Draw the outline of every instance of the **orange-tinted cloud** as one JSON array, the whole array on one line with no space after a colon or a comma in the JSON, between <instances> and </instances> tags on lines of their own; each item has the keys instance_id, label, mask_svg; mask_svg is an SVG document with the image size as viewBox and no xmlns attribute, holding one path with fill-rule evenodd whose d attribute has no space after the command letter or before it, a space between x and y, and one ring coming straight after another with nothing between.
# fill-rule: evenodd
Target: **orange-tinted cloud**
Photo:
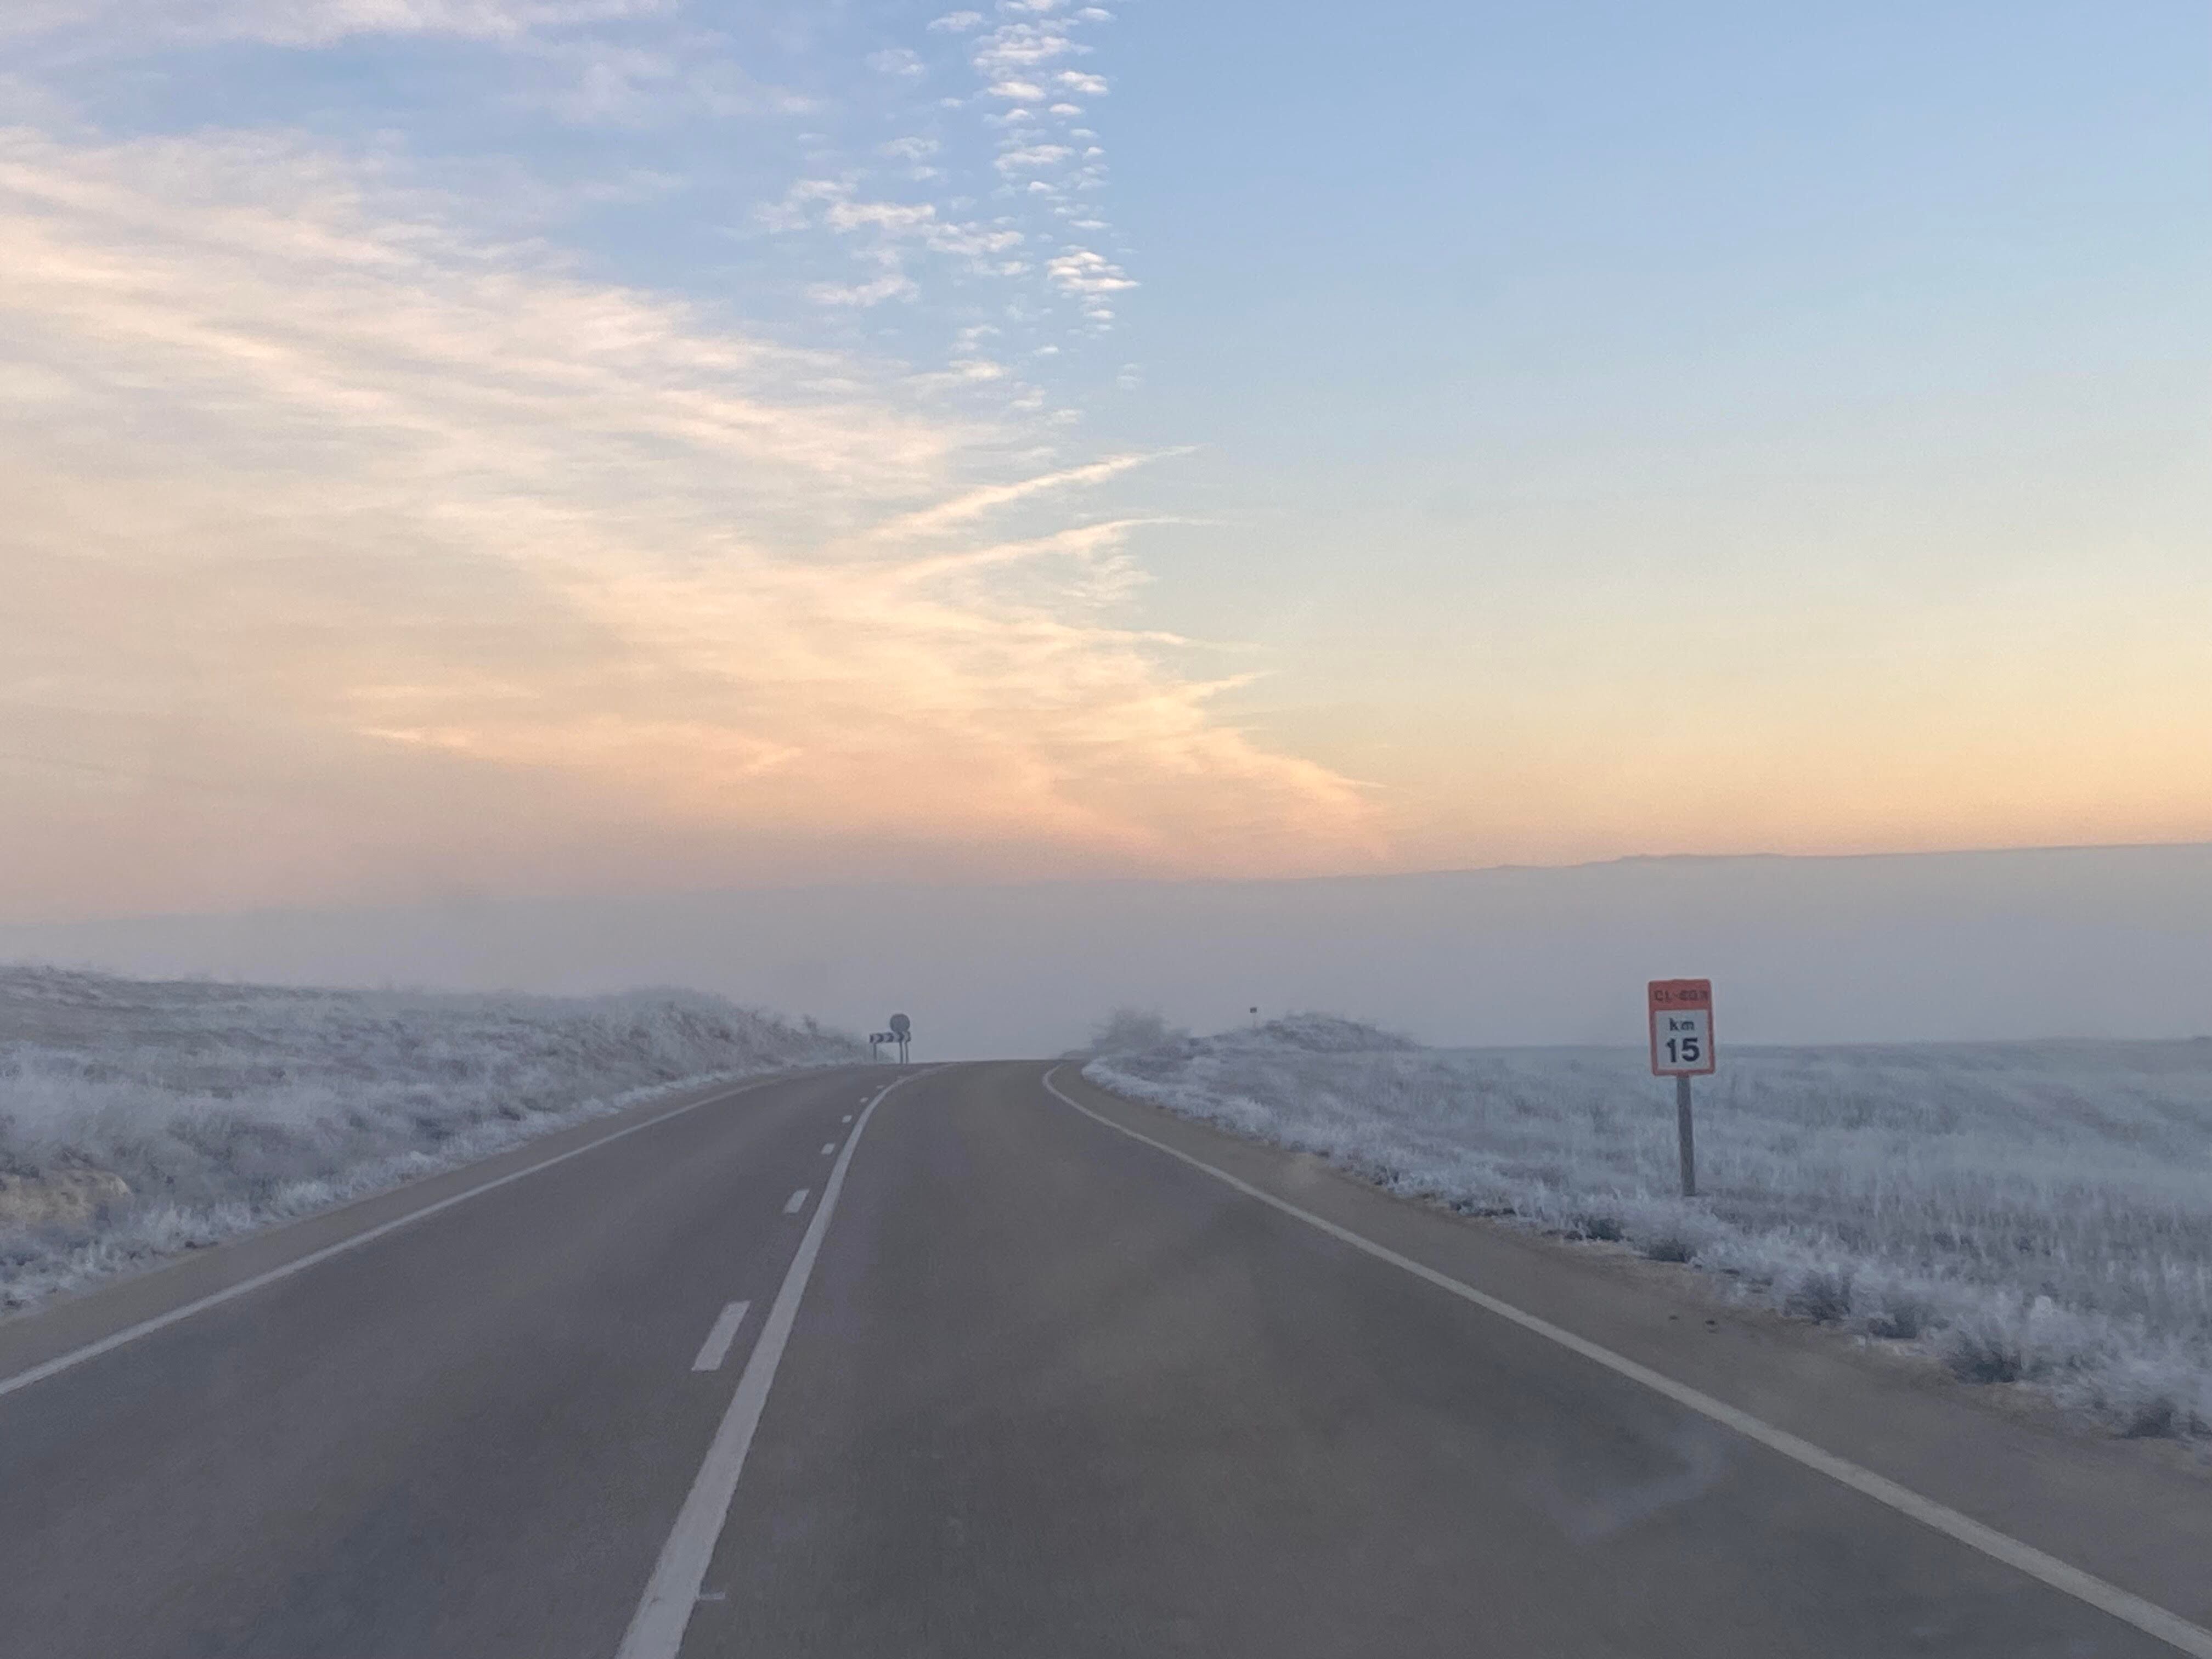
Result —
<instances>
[{"instance_id":1,"label":"orange-tinted cloud","mask_svg":"<svg viewBox=\"0 0 2212 1659\"><path fill-rule=\"evenodd\" d=\"M384 896L424 888L842 876L889 857L968 870L1297 870L1371 854L1375 817L1362 790L1321 766L1265 749L1214 712L1225 678L1174 641L1124 626L1133 521L1101 515L1093 492L1139 458L1054 456L1015 416L951 406L926 376L763 343L695 308L580 278L541 248L469 232L465 205L294 140L210 137L94 145L19 130L0 140L0 255L10 349L0 363L15 420L0 470L12 594L0 624L10 807L0 822L0 909L29 915Z\"/></svg>"}]
</instances>

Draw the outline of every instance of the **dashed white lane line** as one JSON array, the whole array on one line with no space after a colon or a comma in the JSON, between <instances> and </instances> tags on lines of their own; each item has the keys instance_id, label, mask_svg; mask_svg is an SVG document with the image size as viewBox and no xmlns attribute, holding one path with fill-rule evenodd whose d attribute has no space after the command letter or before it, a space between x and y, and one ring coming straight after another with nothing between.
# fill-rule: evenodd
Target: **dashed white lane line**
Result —
<instances>
[{"instance_id":1,"label":"dashed white lane line","mask_svg":"<svg viewBox=\"0 0 2212 1659\"><path fill-rule=\"evenodd\" d=\"M810 1194L810 1189L801 1188L794 1192L785 1206L783 1212L787 1215L795 1215L803 1209Z\"/></svg>"},{"instance_id":2,"label":"dashed white lane line","mask_svg":"<svg viewBox=\"0 0 2212 1659\"><path fill-rule=\"evenodd\" d=\"M881 1090L870 1102L834 1169L739 1379L733 1398L668 1537L642 1599L617 1651L617 1659L677 1659L692 1612L703 1598L703 1582L733 1499L745 1461L848 1170L869 1117L888 1093L918 1073L910 1073ZM793 1207L806 1196L802 1189Z\"/></svg>"},{"instance_id":3,"label":"dashed white lane line","mask_svg":"<svg viewBox=\"0 0 2212 1659\"><path fill-rule=\"evenodd\" d=\"M691 1367L693 1372L707 1372L720 1370L750 1306L750 1301L738 1301L728 1304L716 1319Z\"/></svg>"},{"instance_id":4,"label":"dashed white lane line","mask_svg":"<svg viewBox=\"0 0 2212 1659\"><path fill-rule=\"evenodd\" d=\"M1054 1084L1056 1067L1042 1079L1046 1090L1084 1116L1210 1176L1230 1188L1639 1384L1863 1495L2142 1631L2195 1659L2212 1659L2212 1632L2144 1599L1734 1407L1285 1200L1194 1156L1082 1105Z\"/></svg>"},{"instance_id":5,"label":"dashed white lane line","mask_svg":"<svg viewBox=\"0 0 2212 1659\"><path fill-rule=\"evenodd\" d=\"M845 1124L850 1124L853 1121L853 1115L845 1115L840 1121Z\"/></svg>"},{"instance_id":6,"label":"dashed white lane line","mask_svg":"<svg viewBox=\"0 0 2212 1659\"><path fill-rule=\"evenodd\" d=\"M834 1142L826 1143L822 1149L822 1155L828 1156L835 1153L837 1149L837 1143Z\"/></svg>"}]
</instances>

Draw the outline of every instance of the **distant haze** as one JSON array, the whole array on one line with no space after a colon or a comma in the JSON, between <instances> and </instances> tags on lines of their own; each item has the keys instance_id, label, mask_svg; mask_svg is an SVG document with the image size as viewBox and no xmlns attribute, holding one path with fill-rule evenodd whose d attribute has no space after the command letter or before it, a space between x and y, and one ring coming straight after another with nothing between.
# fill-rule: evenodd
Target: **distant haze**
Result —
<instances>
[{"instance_id":1,"label":"distant haze","mask_svg":"<svg viewBox=\"0 0 2212 1659\"><path fill-rule=\"evenodd\" d=\"M1322 1008L1374 1019L1436 1044L1635 1042L1644 979L1711 975L1723 1043L2060 1036L2184 1036L2212 1032L2212 844L1858 856L1693 858L1294 881L1093 882L1002 885L884 885L488 902L403 908L252 913L0 928L0 956L161 975L574 992L681 983L866 1030L897 1009L914 1016L919 1058L1049 1054L1074 1044L1110 1006L1137 1004L1203 1030L1291 1008Z\"/></svg>"}]
</instances>

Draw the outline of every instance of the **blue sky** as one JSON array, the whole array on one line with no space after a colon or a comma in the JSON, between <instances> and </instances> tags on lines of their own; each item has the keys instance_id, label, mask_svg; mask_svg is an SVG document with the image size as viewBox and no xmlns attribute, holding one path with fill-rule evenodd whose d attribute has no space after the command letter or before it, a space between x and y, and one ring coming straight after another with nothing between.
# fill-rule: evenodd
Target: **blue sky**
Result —
<instances>
[{"instance_id":1,"label":"blue sky","mask_svg":"<svg viewBox=\"0 0 2212 1659\"><path fill-rule=\"evenodd\" d=\"M1322 870L1565 860L1647 851L1833 850L2212 835L2207 436L2212 134L2202 10L2189 6L1435 7L733 5L683 0L22 0L0 32L10 118L19 465L48 508L18 526L33 663L11 688L27 817L4 834L36 890L150 907L485 884L591 884L618 842L631 882L807 879L892 858L927 873ZM130 898L103 897L76 848L129 848L178 743L204 795L204 848L165 857ZM281 799L297 828L368 822L273 876L225 859L237 802ZM176 583L212 597L201 653L177 648ZM892 758L932 781L894 811L872 783ZM91 594L124 594L96 629L71 626ZM851 731L883 710L880 751Z\"/></svg>"}]
</instances>

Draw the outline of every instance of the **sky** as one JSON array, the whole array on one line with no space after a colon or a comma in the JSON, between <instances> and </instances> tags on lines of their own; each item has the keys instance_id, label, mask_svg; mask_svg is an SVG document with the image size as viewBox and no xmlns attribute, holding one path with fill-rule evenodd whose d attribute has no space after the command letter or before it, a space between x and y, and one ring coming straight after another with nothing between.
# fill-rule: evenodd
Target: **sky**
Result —
<instances>
[{"instance_id":1,"label":"sky","mask_svg":"<svg viewBox=\"0 0 2212 1659\"><path fill-rule=\"evenodd\" d=\"M2193 3L1322 7L1010 0L976 10L859 0L9 0L0 43L0 921L831 882L1357 874L1680 853L1842 853L2212 840L2212 42Z\"/></svg>"}]
</instances>

